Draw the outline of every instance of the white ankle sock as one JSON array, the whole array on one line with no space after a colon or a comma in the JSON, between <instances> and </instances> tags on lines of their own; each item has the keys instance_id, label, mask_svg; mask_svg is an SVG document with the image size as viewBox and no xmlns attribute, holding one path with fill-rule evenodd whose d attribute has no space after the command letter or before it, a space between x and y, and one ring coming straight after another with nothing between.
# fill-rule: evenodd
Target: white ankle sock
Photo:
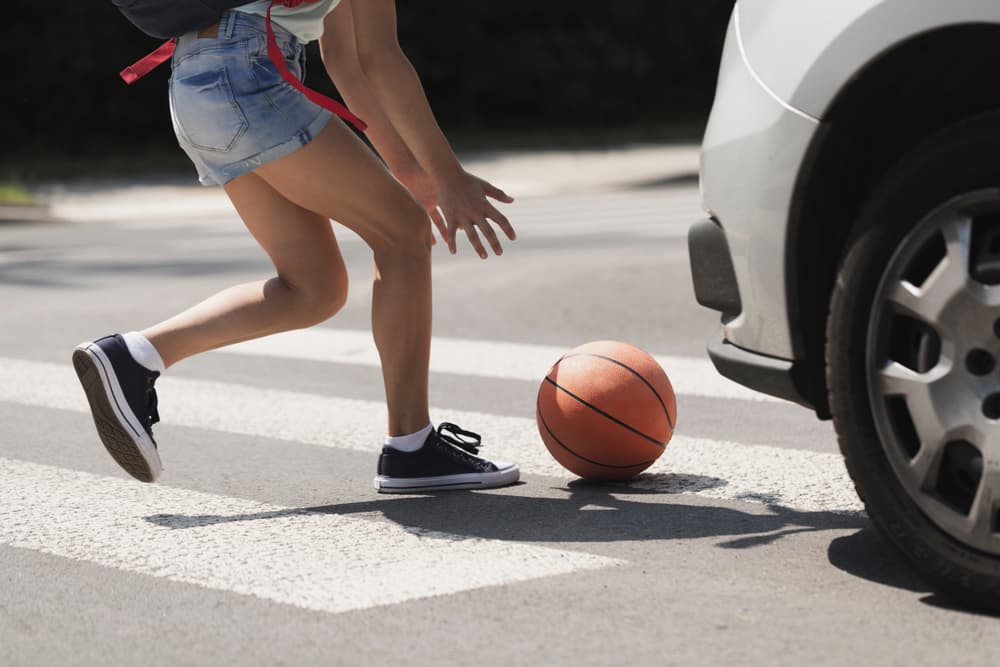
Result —
<instances>
[{"instance_id":1,"label":"white ankle sock","mask_svg":"<svg viewBox=\"0 0 1000 667\"><path fill-rule=\"evenodd\" d=\"M414 433L400 436L387 436L385 440L384 445L403 452L412 452L420 449L430 434L434 429L433 424L428 424L426 427Z\"/></svg>"},{"instance_id":2,"label":"white ankle sock","mask_svg":"<svg viewBox=\"0 0 1000 667\"><path fill-rule=\"evenodd\" d=\"M165 365L156 349L148 339L138 332L131 332L123 334L123 338L133 359L148 370L162 373L165 372Z\"/></svg>"}]
</instances>

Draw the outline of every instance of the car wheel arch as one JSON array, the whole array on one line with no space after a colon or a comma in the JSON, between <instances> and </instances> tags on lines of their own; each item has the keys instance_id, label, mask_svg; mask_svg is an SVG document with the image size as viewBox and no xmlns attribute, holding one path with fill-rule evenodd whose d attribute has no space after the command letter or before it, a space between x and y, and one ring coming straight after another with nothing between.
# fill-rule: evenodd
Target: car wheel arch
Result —
<instances>
[{"instance_id":1,"label":"car wheel arch","mask_svg":"<svg viewBox=\"0 0 1000 667\"><path fill-rule=\"evenodd\" d=\"M855 222L866 199L890 169L929 136L964 119L1000 109L1000 88L992 84L1000 78L1000 25L980 24L950 27L916 36L883 53L843 87L825 114L800 169L789 217L786 253L786 284L789 319L796 359L796 383L815 408L819 418L829 418L824 369L824 354L826 319L836 271L844 255Z\"/></svg>"}]
</instances>

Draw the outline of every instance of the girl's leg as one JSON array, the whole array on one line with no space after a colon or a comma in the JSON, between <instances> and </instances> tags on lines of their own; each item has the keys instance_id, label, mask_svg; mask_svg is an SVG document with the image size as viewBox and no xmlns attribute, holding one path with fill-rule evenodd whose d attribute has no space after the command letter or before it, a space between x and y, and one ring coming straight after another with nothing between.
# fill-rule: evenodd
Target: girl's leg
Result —
<instances>
[{"instance_id":1,"label":"girl's leg","mask_svg":"<svg viewBox=\"0 0 1000 667\"><path fill-rule=\"evenodd\" d=\"M406 189L395 180L366 146L340 122L333 121L303 149L258 168L255 173L290 201L325 218L331 218L355 231L374 251L375 271L372 317L373 334L381 359L389 415L388 434L394 436L417 432L430 422L428 410L428 378L431 331L431 232L427 214Z\"/></svg>"},{"instance_id":2,"label":"girl's leg","mask_svg":"<svg viewBox=\"0 0 1000 667\"><path fill-rule=\"evenodd\" d=\"M273 332L308 326L328 318L344 304L347 292L347 274L328 218L292 204L253 174L236 179L226 189L250 230L271 257L279 275L272 279L233 287L143 332L167 365L192 354ZM109 336L79 345L73 352L73 364L86 394L100 438L115 460L135 478L152 483L163 470L151 427L158 421L154 383L158 374L140 364L122 336Z\"/></svg>"},{"instance_id":3,"label":"girl's leg","mask_svg":"<svg viewBox=\"0 0 1000 667\"><path fill-rule=\"evenodd\" d=\"M257 176L248 174L229 182L225 189L247 227L270 257L277 271L277 276L267 280L243 284L226 289L191 308L142 332L153 344L167 367L189 356L226 345L282 331L310 326L327 319L340 309L346 300L348 283L347 273L329 219L290 202Z\"/></svg>"}]
</instances>

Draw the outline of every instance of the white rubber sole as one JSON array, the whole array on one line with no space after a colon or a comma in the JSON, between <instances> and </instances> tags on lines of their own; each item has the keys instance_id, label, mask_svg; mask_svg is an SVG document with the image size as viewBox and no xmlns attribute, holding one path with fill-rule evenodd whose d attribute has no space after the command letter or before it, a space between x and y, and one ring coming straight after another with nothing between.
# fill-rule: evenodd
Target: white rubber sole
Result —
<instances>
[{"instance_id":1,"label":"white rubber sole","mask_svg":"<svg viewBox=\"0 0 1000 667\"><path fill-rule=\"evenodd\" d=\"M100 439L115 461L134 478L144 482L155 482L162 472L162 465L155 444L129 406L108 358L100 348L92 343L85 342L76 347L73 354L74 368L86 394Z\"/></svg>"},{"instance_id":2,"label":"white rubber sole","mask_svg":"<svg viewBox=\"0 0 1000 667\"><path fill-rule=\"evenodd\" d=\"M374 478L374 488L381 493L420 493L434 491L480 489L496 488L513 484L519 480L519 468L514 464L494 472L484 473L471 473L431 477L409 478L388 477L380 475Z\"/></svg>"}]
</instances>

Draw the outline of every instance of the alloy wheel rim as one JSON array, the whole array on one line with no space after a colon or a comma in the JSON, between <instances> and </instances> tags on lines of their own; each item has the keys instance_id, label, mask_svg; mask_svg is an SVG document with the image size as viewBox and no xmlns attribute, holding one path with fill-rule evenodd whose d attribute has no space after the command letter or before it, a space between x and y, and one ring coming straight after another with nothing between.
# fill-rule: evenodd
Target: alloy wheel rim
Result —
<instances>
[{"instance_id":1,"label":"alloy wheel rim","mask_svg":"<svg viewBox=\"0 0 1000 667\"><path fill-rule=\"evenodd\" d=\"M881 443L900 483L922 512L949 536L979 551L1000 557L1000 189L988 189L956 197L921 220L904 239L887 264L875 295L866 344L870 404Z\"/></svg>"}]
</instances>

